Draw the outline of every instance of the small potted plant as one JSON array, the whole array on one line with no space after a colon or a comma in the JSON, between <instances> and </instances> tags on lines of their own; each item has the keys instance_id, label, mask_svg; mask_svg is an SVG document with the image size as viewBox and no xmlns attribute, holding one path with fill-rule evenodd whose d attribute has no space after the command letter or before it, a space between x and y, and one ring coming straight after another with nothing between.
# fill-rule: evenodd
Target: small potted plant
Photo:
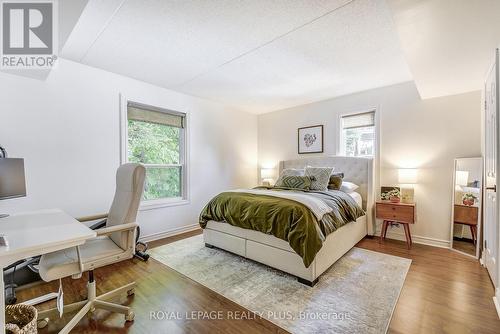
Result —
<instances>
[{"instance_id":1,"label":"small potted plant","mask_svg":"<svg viewBox=\"0 0 500 334\"><path fill-rule=\"evenodd\" d=\"M474 194L470 193L465 193L462 197L462 201L464 205L469 206L473 206L476 200L478 199Z\"/></svg>"},{"instance_id":2,"label":"small potted plant","mask_svg":"<svg viewBox=\"0 0 500 334\"><path fill-rule=\"evenodd\" d=\"M394 189L388 192L388 194L389 200L394 203L399 203L400 201L400 190L398 189Z\"/></svg>"}]
</instances>

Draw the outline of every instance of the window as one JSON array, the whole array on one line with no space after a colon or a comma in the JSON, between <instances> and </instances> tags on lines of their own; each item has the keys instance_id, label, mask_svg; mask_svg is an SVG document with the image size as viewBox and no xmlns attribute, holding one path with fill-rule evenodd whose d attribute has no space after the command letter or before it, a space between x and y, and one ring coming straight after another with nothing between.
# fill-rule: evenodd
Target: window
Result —
<instances>
[{"instance_id":1,"label":"window","mask_svg":"<svg viewBox=\"0 0 500 334\"><path fill-rule=\"evenodd\" d=\"M131 102L127 102L127 123L126 154L128 162L135 162L144 164L146 168L146 178L143 199L147 201L167 199L186 199L185 185L186 181L185 150L185 137L186 115L182 113L151 107Z\"/></svg>"},{"instance_id":2,"label":"window","mask_svg":"<svg viewBox=\"0 0 500 334\"><path fill-rule=\"evenodd\" d=\"M341 147L340 149L342 154L347 156L364 157L373 157L375 154L376 132L375 121L375 111L368 112L343 116L341 118Z\"/></svg>"}]
</instances>

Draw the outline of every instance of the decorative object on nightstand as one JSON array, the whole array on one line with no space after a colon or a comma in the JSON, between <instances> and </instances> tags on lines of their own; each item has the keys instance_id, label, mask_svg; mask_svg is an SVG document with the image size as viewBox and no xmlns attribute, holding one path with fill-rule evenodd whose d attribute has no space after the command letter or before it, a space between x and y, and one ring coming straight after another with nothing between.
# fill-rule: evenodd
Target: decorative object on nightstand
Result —
<instances>
[{"instance_id":1,"label":"decorative object on nightstand","mask_svg":"<svg viewBox=\"0 0 500 334\"><path fill-rule=\"evenodd\" d=\"M381 189L381 199L387 201L389 201L395 203L399 203L401 198L400 187L394 187L382 186Z\"/></svg>"},{"instance_id":2,"label":"decorative object on nightstand","mask_svg":"<svg viewBox=\"0 0 500 334\"><path fill-rule=\"evenodd\" d=\"M274 173L274 169L272 168L261 168L260 172L261 176L262 184L264 186L271 186L274 180L273 181Z\"/></svg>"},{"instance_id":3,"label":"decorative object on nightstand","mask_svg":"<svg viewBox=\"0 0 500 334\"><path fill-rule=\"evenodd\" d=\"M469 192L470 193L464 193L462 197L463 206L464 205L469 206L473 206L478 199L475 195Z\"/></svg>"},{"instance_id":4,"label":"decorative object on nightstand","mask_svg":"<svg viewBox=\"0 0 500 334\"><path fill-rule=\"evenodd\" d=\"M414 190L413 185L417 183L418 174L418 170L413 168L405 168L403 169L398 169L398 181L401 187L401 199L402 203L406 203L409 204L414 202Z\"/></svg>"},{"instance_id":5,"label":"decorative object on nightstand","mask_svg":"<svg viewBox=\"0 0 500 334\"><path fill-rule=\"evenodd\" d=\"M409 225L415 223L416 209L416 203L393 203L389 201L383 200L376 202L376 218L383 219L383 222L380 239L382 243L385 239L388 227L394 225L402 224L405 231L406 240L408 249L410 249L412 244L411 234Z\"/></svg>"}]
</instances>

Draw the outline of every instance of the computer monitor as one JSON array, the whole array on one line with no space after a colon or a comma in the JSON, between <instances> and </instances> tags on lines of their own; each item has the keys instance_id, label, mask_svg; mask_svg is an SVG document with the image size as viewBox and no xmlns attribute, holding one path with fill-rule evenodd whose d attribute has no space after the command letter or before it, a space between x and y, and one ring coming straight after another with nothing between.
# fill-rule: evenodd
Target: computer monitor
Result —
<instances>
[{"instance_id":1,"label":"computer monitor","mask_svg":"<svg viewBox=\"0 0 500 334\"><path fill-rule=\"evenodd\" d=\"M20 158L0 158L0 200L2 200L26 196L25 174L24 167L24 159Z\"/></svg>"}]
</instances>

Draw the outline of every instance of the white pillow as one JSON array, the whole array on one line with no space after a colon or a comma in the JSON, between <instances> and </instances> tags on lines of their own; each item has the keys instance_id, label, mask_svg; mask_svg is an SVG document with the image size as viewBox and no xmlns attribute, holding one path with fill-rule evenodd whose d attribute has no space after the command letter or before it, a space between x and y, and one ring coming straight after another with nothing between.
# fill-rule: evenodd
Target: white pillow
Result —
<instances>
[{"instance_id":1,"label":"white pillow","mask_svg":"<svg viewBox=\"0 0 500 334\"><path fill-rule=\"evenodd\" d=\"M359 188L359 186L351 182L345 181L343 181L341 186L340 190L346 193L350 193L355 191L355 190Z\"/></svg>"}]
</instances>

